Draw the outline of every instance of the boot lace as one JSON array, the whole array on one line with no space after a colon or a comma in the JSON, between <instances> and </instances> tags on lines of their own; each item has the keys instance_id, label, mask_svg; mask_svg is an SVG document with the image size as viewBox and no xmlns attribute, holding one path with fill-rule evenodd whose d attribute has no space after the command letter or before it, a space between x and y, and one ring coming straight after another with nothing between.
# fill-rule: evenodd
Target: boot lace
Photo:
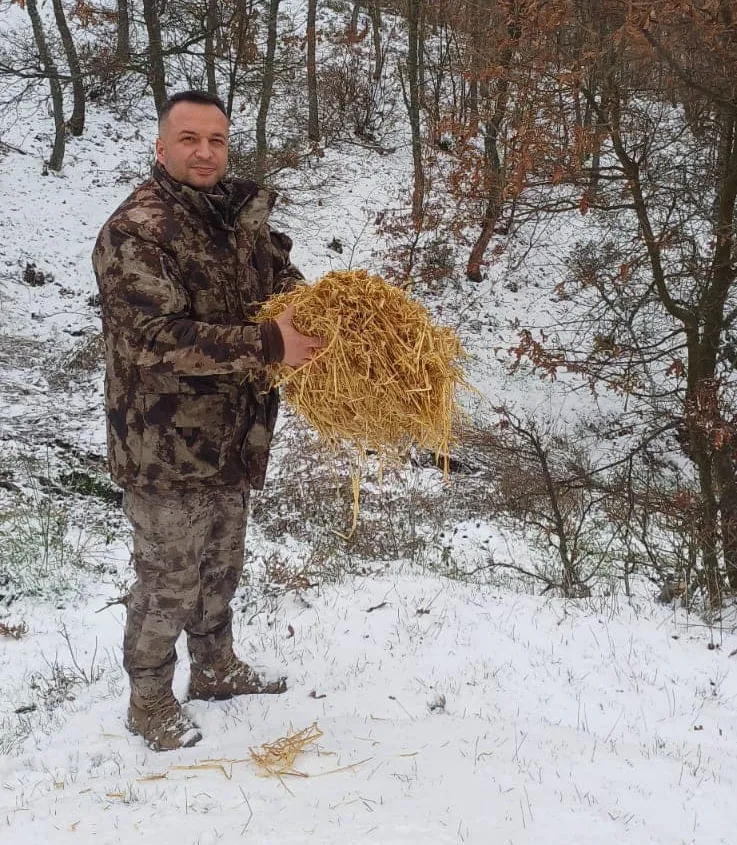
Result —
<instances>
[{"instance_id":1,"label":"boot lace","mask_svg":"<svg viewBox=\"0 0 737 845\"><path fill-rule=\"evenodd\" d=\"M182 712L180 704L174 696L172 692L167 691L160 696L147 704L146 709L149 719L158 721L163 725L175 725L185 723L188 721Z\"/></svg>"}]
</instances>

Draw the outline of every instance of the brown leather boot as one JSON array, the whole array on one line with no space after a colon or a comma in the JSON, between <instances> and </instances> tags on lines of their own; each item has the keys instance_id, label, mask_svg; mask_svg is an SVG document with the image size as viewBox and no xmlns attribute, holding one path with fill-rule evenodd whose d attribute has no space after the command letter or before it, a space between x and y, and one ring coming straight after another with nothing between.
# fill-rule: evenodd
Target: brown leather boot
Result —
<instances>
[{"instance_id":1,"label":"brown leather boot","mask_svg":"<svg viewBox=\"0 0 737 845\"><path fill-rule=\"evenodd\" d=\"M239 695L270 694L281 694L287 690L286 678L282 677L269 681L244 662L240 660L232 652L225 660L206 665L199 661L193 660L190 667L189 699L222 700Z\"/></svg>"},{"instance_id":2,"label":"brown leather boot","mask_svg":"<svg viewBox=\"0 0 737 845\"><path fill-rule=\"evenodd\" d=\"M170 689L165 690L157 697L144 697L136 689L132 687L128 714L127 727L132 733L142 736L148 746L157 752L193 746L203 737L197 727L182 710L180 705Z\"/></svg>"}]
</instances>

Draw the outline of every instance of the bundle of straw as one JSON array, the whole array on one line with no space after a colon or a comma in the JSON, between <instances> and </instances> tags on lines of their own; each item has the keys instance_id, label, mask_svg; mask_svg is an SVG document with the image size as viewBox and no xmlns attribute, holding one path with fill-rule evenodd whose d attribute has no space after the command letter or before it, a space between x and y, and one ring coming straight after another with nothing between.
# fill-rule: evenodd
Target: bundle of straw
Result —
<instances>
[{"instance_id":1,"label":"bundle of straw","mask_svg":"<svg viewBox=\"0 0 737 845\"><path fill-rule=\"evenodd\" d=\"M310 746L314 744L324 734L316 722L309 727L270 743L265 743L258 749L250 748L251 758L265 775L278 776L288 775L306 776L294 768L296 758Z\"/></svg>"},{"instance_id":2,"label":"bundle of straw","mask_svg":"<svg viewBox=\"0 0 737 845\"><path fill-rule=\"evenodd\" d=\"M429 449L447 462L457 408L457 389L466 384L459 364L465 355L453 329L434 325L425 307L408 297L406 292L363 270L330 272L317 282L271 298L262 309L260 319L273 319L291 304L295 304L294 328L304 335L322 337L327 343L308 363L296 369L280 365L274 374L276 383L284 384L286 401L316 429L320 437L331 446L355 447L361 455L372 449L381 456L405 450L410 444Z\"/></svg>"}]
</instances>

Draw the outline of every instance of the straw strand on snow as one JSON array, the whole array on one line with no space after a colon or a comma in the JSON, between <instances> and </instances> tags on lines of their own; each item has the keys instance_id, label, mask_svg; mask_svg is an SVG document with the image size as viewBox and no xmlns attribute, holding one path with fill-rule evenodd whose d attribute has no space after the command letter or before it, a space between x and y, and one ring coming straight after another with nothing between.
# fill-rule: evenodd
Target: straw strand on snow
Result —
<instances>
[{"instance_id":1,"label":"straw strand on snow","mask_svg":"<svg viewBox=\"0 0 737 845\"><path fill-rule=\"evenodd\" d=\"M295 770L294 765L297 757L308 747L316 742L324 734L315 722L311 726L295 733L272 742L263 744L257 749L250 749L251 758L265 775L279 777L288 775L302 777L307 777L304 773Z\"/></svg>"}]
</instances>

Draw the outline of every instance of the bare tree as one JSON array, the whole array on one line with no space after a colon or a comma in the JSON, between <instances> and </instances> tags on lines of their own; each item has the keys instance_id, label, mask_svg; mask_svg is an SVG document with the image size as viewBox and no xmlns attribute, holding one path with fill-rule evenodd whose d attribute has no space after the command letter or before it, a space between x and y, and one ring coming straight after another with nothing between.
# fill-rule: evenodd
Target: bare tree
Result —
<instances>
[{"instance_id":1,"label":"bare tree","mask_svg":"<svg viewBox=\"0 0 737 845\"><path fill-rule=\"evenodd\" d=\"M308 120L308 136L311 141L319 141L320 134L318 106L316 55L316 22L317 0L308 0L306 37L307 43L307 73L308 107L309 111Z\"/></svg>"},{"instance_id":2,"label":"bare tree","mask_svg":"<svg viewBox=\"0 0 737 845\"><path fill-rule=\"evenodd\" d=\"M68 25L61 0L52 0L54 15L61 38L71 77L73 94L73 111L68 123L69 130L73 136L80 136L84 132L86 99L83 79L77 50Z\"/></svg>"},{"instance_id":3,"label":"bare tree","mask_svg":"<svg viewBox=\"0 0 737 845\"><path fill-rule=\"evenodd\" d=\"M148 79L153 93L156 110L159 115L167 99L166 80L160 14L160 4L155 0L143 0L144 19L148 35Z\"/></svg>"},{"instance_id":4,"label":"bare tree","mask_svg":"<svg viewBox=\"0 0 737 845\"><path fill-rule=\"evenodd\" d=\"M208 92L214 95L218 93L217 86L215 53L215 38L219 23L218 18L218 5L217 0L206 0L205 62Z\"/></svg>"},{"instance_id":5,"label":"bare tree","mask_svg":"<svg viewBox=\"0 0 737 845\"><path fill-rule=\"evenodd\" d=\"M384 52L382 43L381 30L382 19L381 12L381 4L380 0L369 0L368 9L372 24L372 34L374 53L374 69L373 74L374 80L378 82L381 79L384 65Z\"/></svg>"},{"instance_id":6,"label":"bare tree","mask_svg":"<svg viewBox=\"0 0 737 845\"><path fill-rule=\"evenodd\" d=\"M712 606L720 605L725 589L737 590L737 429L734 336L737 313L737 99L730 79L737 70L737 44L729 3L706 8L664 0L646 6L621 2L606 4L592 2L586 15L569 14L570 30L550 29L551 43L564 44L564 65L581 71L560 74L557 85L538 90L534 126L528 137L535 152L534 178L575 186L570 198L558 190L547 206L538 199L538 214L577 206L582 214L594 213L593 233L570 255L570 274L563 287L569 313L578 313L576 331L570 317L565 334L570 340L557 350L525 341L526 355L540 366L565 367L626 396L629 406L638 408L638 436L642 441L665 425L692 464L698 521L690 520L701 555L701 573ZM594 119L584 121L576 98L581 93ZM563 131L566 113L578 115L578 122ZM594 17L600 24L592 28L587 22ZM538 27L538 44L546 38Z\"/></svg>"},{"instance_id":7,"label":"bare tree","mask_svg":"<svg viewBox=\"0 0 737 845\"><path fill-rule=\"evenodd\" d=\"M469 279L478 282L482 280L481 265L503 208L504 194L504 164L500 151L500 135L506 118L510 84L509 72L522 30L523 5L511 3L505 22L506 32L500 37L497 58L500 71L492 87L483 82L478 89L486 101L484 127L484 182L487 195L481 229L469 255L466 272Z\"/></svg>"},{"instance_id":8,"label":"bare tree","mask_svg":"<svg viewBox=\"0 0 737 845\"><path fill-rule=\"evenodd\" d=\"M422 154L420 84L420 34L419 30L422 0L408 0L408 38L407 71L409 93L407 103L410 125L413 168L412 215L413 224L417 230L422 224L425 189L425 179Z\"/></svg>"},{"instance_id":9,"label":"bare tree","mask_svg":"<svg viewBox=\"0 0 737 845\"><path fill-rule=\"evenodd\" d=\"M228 87L226 101L226 108L228 115L232 114L234 99L246 70L257 62L258 54L256 40L256 8L254 0L243 1L239 0L228 7L229 14L226 19L222 3L221 8L224 20L223 27L223 38L225 49L225 61L227 65Z\"/></svg>"},{"instance_id":10,"label":"bare tree","mask_svg":"<svg viewBox=\"0 0 737 845\"><path fill-rule=\"evenodd\" d=\"M49 79L55 128L55 134L53 148L48 164L49 169L56 171L60 170L62 166L65 152L65 143L66 127L63 109L63 96L57 67L50 53L45 33L39 12L36 0L26 0L26 7L30 18L42 68Z\"/></svg>"},{"instance_id":11,"label":"bare tree","mask_svg":"<svg viewBox=\"0 0 737 845\"><path fill-rule=\"evenodd\" d=\"M262 180L266 172L266 164L268 149L266 131L267 120L272 96L275 78L275 59L278 29L278 15L280 0L269 0L267 39L260 103L256 124L256 153L255 176L258 181Z\"/></svg>"},{"instance_id":12,"label":"bare tree","mask_svg":"<svg viewBox=\"0 0 737 845\"><path fill-rule=\"evenodd\" d=\"M122 64L127 63L130 58L131 53L130 34L130 18L128 0L117 0L117 19L116 42L116 58Z\"/></svg>"}]
</instances>

